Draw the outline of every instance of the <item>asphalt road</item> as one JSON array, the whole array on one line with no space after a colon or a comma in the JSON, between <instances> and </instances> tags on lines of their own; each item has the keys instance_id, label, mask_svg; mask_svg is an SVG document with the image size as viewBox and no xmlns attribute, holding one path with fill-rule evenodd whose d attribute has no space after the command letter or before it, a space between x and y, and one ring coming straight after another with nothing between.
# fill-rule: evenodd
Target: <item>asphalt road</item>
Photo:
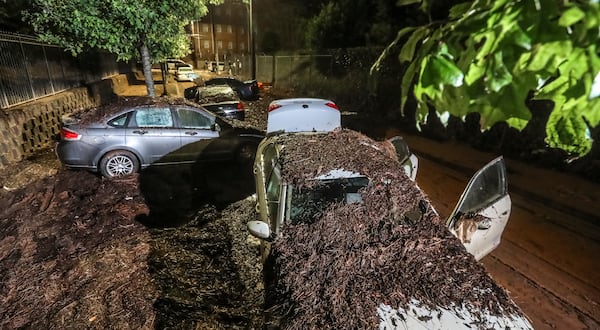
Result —
<instances>
[{"instance_id":1,"label":"asphalt road","mask_svg":"<svg viewBox=\"0 0 600 330\"><path fill-rule=\"evenodd\" d=\"M509 191L512 201L512 212L500 246L491 254L481 260L494 279L508 290L515 301L529 317L536 329L600 329L600 186L570 175L533 167L516 161L506 160L509 178ZM472 174L496 156L451 143L440 143L418 137L404 135L405 140L420 160L417 181L420 187L427 193L440 214L444 216L450 213Z\"/></svg>"}]
</instances>

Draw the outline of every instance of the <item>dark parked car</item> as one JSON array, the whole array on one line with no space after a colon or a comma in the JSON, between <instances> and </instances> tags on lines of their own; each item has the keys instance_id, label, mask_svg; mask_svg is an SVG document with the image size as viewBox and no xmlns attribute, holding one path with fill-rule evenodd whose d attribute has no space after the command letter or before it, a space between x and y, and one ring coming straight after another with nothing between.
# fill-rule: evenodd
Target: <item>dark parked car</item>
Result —
<instances>
[{"instance_id":1,"label":"dark parked car","mask_svg":"<svg viewBox=\"0 0 600 330\"><path fill-rule=\"evenodd\" d=\"M255 80L241 81L237 79L228 77L220 77L214 78L205 81L205 85L226 85L230 86L233 90L237 92L241 100L254 100L258 99L259 93L259 83Z\"/></svg>"},{"instance_id":2,"label":"dark parked car","mask_svg":"<svg viewBox=\"0 0 600 330\"><path fill-rule=\"evenodd\" d=\"M186 88L184 91L184 97L187 99L199 104L204 108L218 115L229 118L241 120L245 120L245 108L238 95L232 88L227 85L214 85L210 86L197 86Z\"/></svg>"},{"instance_id":3,"label":"dark parked car","mask_svg":"<svg viewBox=\"0 0 600 330\"><path fill-rule=\"evenodd\" d=\"M265 133L255 129L235 127L226 121L199 106L181 99L163 99L155 100L145 97L136 97L79 114L64 121L60 133L61 138L56 147L57 156L67 168L99 171L103 176L112 177L130 174L152 165L194 164L199 162L231 160L247 161L254 158L256 148Z\"/></svg>"}]
</instances>

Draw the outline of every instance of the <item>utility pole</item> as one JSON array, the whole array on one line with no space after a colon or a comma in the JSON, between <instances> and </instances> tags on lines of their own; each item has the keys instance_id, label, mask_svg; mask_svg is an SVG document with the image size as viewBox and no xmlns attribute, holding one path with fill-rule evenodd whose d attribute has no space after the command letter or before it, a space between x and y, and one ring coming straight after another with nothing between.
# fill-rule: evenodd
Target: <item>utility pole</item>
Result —
<instances>
[{"instance_id":1,"label":"utility pole","mask_svg":"<svg viewBox=\"0 0 600 330\"><path fill-rule=\"evenodd\" d=\"M253 19L253 0L249 0L249 24L250 46L250 50L251 72L251 79L256 79L256 65L255 42L255 37Z\"/></svg>"}]
</instances>

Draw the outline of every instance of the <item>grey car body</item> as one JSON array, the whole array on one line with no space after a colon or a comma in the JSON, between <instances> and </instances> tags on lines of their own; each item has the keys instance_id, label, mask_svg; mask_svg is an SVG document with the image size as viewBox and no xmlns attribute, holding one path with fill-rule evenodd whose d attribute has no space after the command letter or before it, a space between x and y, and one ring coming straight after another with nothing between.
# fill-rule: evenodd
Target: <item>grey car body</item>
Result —
<instances>
[{"instance_id":1,"label":"grey car body","mask_svg":"<svg viewBox=\"0 0 600 330\"><path fill-rule=\"evenodd\" d=\"M244 106L236 92L229 85L213 85L209 86L197 86L186 88L184 91L184 97L189 100L199 104L204 108L218 115L228 118L241 120L245 120L245 111Z\"/></svg>"},{"instance_id":2,"label":"grey car body","mask_svg":"<svg viewBox=\"0 0 600 330\"><path fill-rule=\"evenodd\" d=\"M187 102L156 102L144 100L137 100L113 107L111 113L91 120L84 117L63 123L61 130L61 138L56 147L57 156L67 168L99 171L102 175L110 177L129 174L152 165L191 164L195 162L253 157L256 147L265 134L256 129L235 127L230 123L200 107Z\"/></svg>"}]
</instances>

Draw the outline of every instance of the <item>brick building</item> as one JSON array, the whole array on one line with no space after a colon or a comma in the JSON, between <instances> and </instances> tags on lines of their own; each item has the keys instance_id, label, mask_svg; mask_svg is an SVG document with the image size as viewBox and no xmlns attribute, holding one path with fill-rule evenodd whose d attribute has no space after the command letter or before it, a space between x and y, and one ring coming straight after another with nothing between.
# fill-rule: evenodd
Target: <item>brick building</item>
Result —
<instances>
[{"instance_id":1,"label":"brick building","mask_svg":"<svg viewBox=\"0 0 600 330\"><path fill-rule=\"evenodd\" d=\"M209 6L209 13L200 20L191 22L188 29L191 45L192 52L190 56L196 67L203 67L206 60L214 61L217 55L220 61L228 61L234 58L244 56L250 54L249 11L249 6L240 0L226 0L224 4L217 6Z\"/></svg>"}]
</instances>

